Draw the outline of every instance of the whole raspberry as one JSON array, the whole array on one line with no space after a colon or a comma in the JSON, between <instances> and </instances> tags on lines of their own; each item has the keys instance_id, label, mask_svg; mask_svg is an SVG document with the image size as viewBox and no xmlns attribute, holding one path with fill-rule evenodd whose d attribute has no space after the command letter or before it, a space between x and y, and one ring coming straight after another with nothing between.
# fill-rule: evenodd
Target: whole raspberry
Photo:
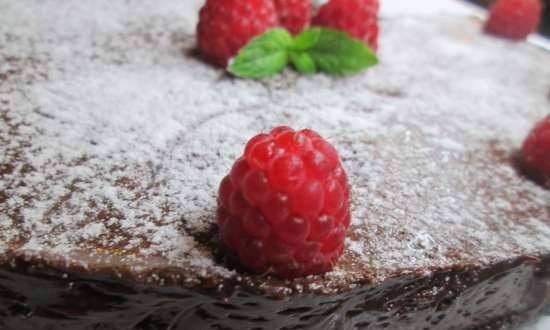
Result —
<instances>
[{"instance_id":1,"label":"whole raspberry","mask_svg":"<svg viewBox=\"0 0 550 330\"><path fill-rule=\"evenodd\" d=\"M378 48L378 36L379 32L378 21L378 16L379 4L378 0L333 0L320 7L318 12L312 21L312 25L317 26L327 27L347 32L351 36L357 39L362 40L371 48L375 50Z\"/></svg>"},{"instance_id":2,"label":"whole raspberry","mask_svg":"<svg viewBox=\"0 0 550 330\"><path fill-rule=\"evenodd\" d=\"M491 7L488 19L485 26L485 30L490 33L507 38L515 40L525 39L529 33L536 31L540 21L542 7L540 0L499 0Z\"/></svg>"},{"instance_id":3,"label":"whole raspberry","mask_svg":"<svg viewBox=\"0 0 550 330\"><path fill-rule=\"evenodd\" d=\"M287 127L277 127L268 134L257 135L248 142L243 156L236 161L230 173L222 180L219 190L217 220L220 230L220 235L225 247L237 255L241 265L254 272L272 274L284 278L289 278L323 273L332 269L333 265L343 252L346 232L350 225L350 191L346 175L335 148L312 130L294 131Z\"/></svg>"},{"instance_id":4,"label":"whole raspberry","mask_svg":"<svg viewBox=\"0 0 550 330\"><path fill-rule=\"evenodd\" d=\"M311 0L273 0L277 11L280 24L293 34L295 35L302 31L310 21L311 17Z\"/></svg>"},{"instance_id":5,"label":"whole raspberry","mask_svg":"<svg viewBox=\"0 0 550 330\"><path fill-rule=\"evenodd\" d=\"M272 0L208 0L201 10L197 30L198 46L205 58L212 63L218 66L223 67L227 66L229 59L236 55L240 49L252 38L261 34L267 30L278 25L277 15Z\"/></svg>"},{"instance_id":6,"label":"whole raspberry","mask_svg":"<svg viewBox=\"0 0 550 330\"><path fill-rule=\"evenodd\" d=\"M550 188L550 114L547 117L538 123L524 142L522 150L522 162L523 170L531 177L537 181Z\"/></svg>"}]
</instances>

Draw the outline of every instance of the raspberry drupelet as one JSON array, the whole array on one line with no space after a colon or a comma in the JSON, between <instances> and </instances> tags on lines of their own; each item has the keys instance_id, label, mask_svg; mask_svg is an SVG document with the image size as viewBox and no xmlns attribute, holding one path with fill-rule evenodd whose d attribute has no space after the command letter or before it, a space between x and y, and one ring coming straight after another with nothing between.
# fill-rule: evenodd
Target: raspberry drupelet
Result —
<instances>
[{"instance_id":1,"label":"raspberry drupelet","mask_svg":"<svg viewBox=\"0 0 550 330\"><path fill-rule=\"evenodd\" d=\"M350 189L345 171L335 148L314 131L307 129L295 131L287 127L277 127L267 134L260 134L249 140L242 157L235 162L229 174L222 180L219 190L217 219L221 239L226 248L235 254L244 268L257 273L268 273L283 278L292 278L330 271L343 252L346 232L350 225Z\"/></svg>"}]
</instances>

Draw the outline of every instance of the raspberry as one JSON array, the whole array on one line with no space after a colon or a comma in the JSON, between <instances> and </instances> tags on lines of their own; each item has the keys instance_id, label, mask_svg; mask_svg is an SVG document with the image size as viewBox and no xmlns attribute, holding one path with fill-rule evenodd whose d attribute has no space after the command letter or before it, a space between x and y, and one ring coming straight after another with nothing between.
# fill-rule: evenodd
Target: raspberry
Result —
<instances>
[{"instance_id":1,"label":"raspberry","mask_svg":"<svg viewBox=\"0 0 550 330\"><path fill-rule=\"evenodd\" d=\"M523 170L531 177L535 180L550 188L550 115L549 115L537 124L525 141L522 148L522 162Z\"/></svg>"},{"instance_id":2,"label":"raspberry","mask_svg":"<svg viewBox=\"0 0 550 330\"><path fill-rule=\"evenodd\" d=\"M312 21L312 25L332 28L346 32L351 36L357 39L362 40L371 48L375 50L378 48L378 36L379 32L378 21L378 16L379 4L378 0L333 0L320 7L318 12Z\"/></svg>"},{"instance_id":3,"label":"raspberry","mask_svg":"<svg viewBox=\"0 0 550 330\"><path fill-rule=\"evenodd\" d=\"M277 11L280 24L293 34L295 35L302 31L306 26L309 22L311 18L311 0L273 0Z\"/></svg>"},{"instance_id":4,"label":"raspberry","mask_svg":"<svg viewBox=\"0 0 550 330\"><path fill-rule=\"evenodd\" d=\"M536 31L540 21L542 7L539 0L499 0L491 7L488 19L485 26L485 30L490 33L507 38L515 40L525 39L529 33Z\"/></svg>"},{"instance_id":5,"label":"raspberry","mask_svg":"<svg viewBox=\"0 0 550 330\"><path fill-rule=\"evenodd\" d=\"M277 15L272 0L208 0L200 11L200 16L197 30L198 46L205 58L213 64L222 67L226 67L230 58L236 55L241 48L252 38L261 34L267 30L278 25Z\"/></svg>"},{"instance_id":6,"label":"raspberry","mask_svg":"<svg viewBox=\"0 0 550 330\"><path fill-rule=\"evenodd\" d=\"M295 131L287 127L277 127L268 134L257 135L248 142L243 156L236 161L230 172L222 181L219 188L217 219L220 230L220 237L226 248L237 256L242 266L253 272L268 273L284 278L290 278L328 272L343 252L345 234L350 225L350 190L346 175L337 152L334 147L312 130Z\"/></svg>"}]
</instances>

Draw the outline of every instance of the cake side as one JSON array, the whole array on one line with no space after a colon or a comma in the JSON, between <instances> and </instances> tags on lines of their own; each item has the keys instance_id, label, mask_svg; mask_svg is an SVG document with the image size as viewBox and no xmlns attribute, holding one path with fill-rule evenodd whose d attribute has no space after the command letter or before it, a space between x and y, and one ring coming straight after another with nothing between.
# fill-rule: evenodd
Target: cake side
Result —
<instances>
[{"instance_id":1,"label":"cake side","mask_svg":"<svg viewBox=\"0 0 550 330\"><path fill-rule=\"evenodd\" d=\"M299 294L283 300L274 300L240 287L224 300L215 298L206 286L201 290L176 287L144 286L122 280L112 280L87 273L64 275L57 270L35 263L18 262L9 270L0 270L0 326L9 330L82 329L133 330L198 329L223 329L230 330L253 329L261 330L276 329L321 329L325 330L360 329L408 329L453 330L474 329L499 330L520 323L538 311L544 298L543 283L535 277L535 267L531 259L520 259L479 269L464 267L459 269L441 270L432 274L411 274L391 279L380 285L365 285L344 293L332 295Z\"/></svg>"}]
</instances>

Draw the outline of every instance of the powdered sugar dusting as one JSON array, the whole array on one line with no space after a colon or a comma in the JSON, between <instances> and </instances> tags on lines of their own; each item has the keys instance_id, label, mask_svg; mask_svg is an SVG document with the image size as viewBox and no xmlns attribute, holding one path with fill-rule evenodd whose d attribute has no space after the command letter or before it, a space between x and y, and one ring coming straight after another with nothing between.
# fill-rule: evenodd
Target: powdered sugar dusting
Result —
<instances>
[{"instance_id":1,"label":"powdered sugar dusting","mask_svg":"<svg viewBox=\"0 0 550 330\"><path fill-rule=\"evenodd\" d=\"M550 253L550 193L519 176L501 155L512 154L533 124L549 110L550 67L539 64L549 60L549 55L524 45L497 40L480 34L478 24L465 18L418 19L396 18L383 20L380 55L383 64L364 74L338 79L322 76L300 77L290 71L264 82L231 79L193 56L195 12L190 1L169 1L161 7L143 3L77 2L61 5L51 0L31 3L0 2L9 24L0 25L0 91L0 250L26 254L45 253L91 265L124 266L143 274L165 266L193 270L182 277L233 277L237 273L214 261L210 244L214 220L217 185L252 134L280 124L314 128L335 143L342 154L353 188L353 227L348 239L346 255L334 271L325 276L328 285L369 275L379 281L399 270L426 267L449 267L458 263L491 262L519 254Z\"/></svg>"}]
</instances>

